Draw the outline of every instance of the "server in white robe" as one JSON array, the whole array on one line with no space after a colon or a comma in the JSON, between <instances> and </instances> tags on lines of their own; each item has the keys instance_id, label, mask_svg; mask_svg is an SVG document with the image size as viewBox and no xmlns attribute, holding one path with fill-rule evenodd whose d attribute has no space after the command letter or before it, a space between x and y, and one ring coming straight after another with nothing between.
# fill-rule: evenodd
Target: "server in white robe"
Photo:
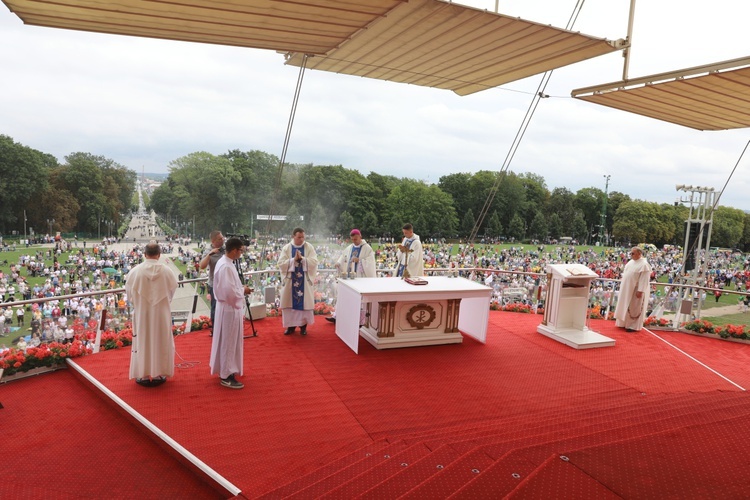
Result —
<instances>
[{"instance_id":1,"label":"server in white robe","mask_svg":"<svg viewBox=\"0 0 750 500\"><path fill-rule=\"evenodd\" d=\"M278 264L282 279L281 303L283 327L287 330L283 333L288 336L294 333L296 327L300 327L300 335L307 335L307 326L314 324L314 281L317 275L317 256L313 245L305 241L305 233L303 228L294 228L292 241L283 247L280 253Z\"/></svg>"},{"instance_id":2,"label":"server in white robe","mask_svg":"<svg viewBox=\"0 0 750 500\"><path fill-rule=\"evenodd\" d=\"M630 332L641 330L643 326L649 302L650 290L649 282L652 270L650 265L644 257L641 248L633 247L630 252L631 258L623 269L615 314L616 326L623 327Z\"/></svg>"},{"instance_id":3,"label":"server in white robe","mask_svg":"<svg viewBox=\"0 0 750 500\"><path fill-rule=\"evenodd\" d=\"M399 277L407 276L416 277L424 276L424 262L423 251L419 235L414 233L412 224L408 223L402 227L404 237L402 242L398 247L397 256L397 269L396 276Z\"/></svg>"},{"instance_id":4,"label":"server in white robe","mask_svg":"<svg viewBox=\"0 0 750 500\"><path fill-rule=\"evenodd\" d=\"M142 385L156 385L165 381L166 377L174 375L174 341L172 331L171 309L170 304L177 286L176 274L160 258L161 254L159 243L152 241L145 246L145 260L128 273L125 287L128 298L133 307L131 359L129 377Z\"/></svg>"},{"instance_id":5,"label":"server in white robe","mask_svg":"<svg viewBox=\"0 0 750 500\"><path fill-rule=\"evenodd\" d=\"M226 242L225 253L216 264L214 271L213 288L216 299L215 323L214 327L210 360L210 373L219 375L221 385L234 389L240 389L245 386L236 379L236 375L243 375L243 325L245 302L245 295L252 293L252 289L242 284L234 261L240 258L244 250L244 246L239 238L231 237Z\"/></svg>"}]
</instances>

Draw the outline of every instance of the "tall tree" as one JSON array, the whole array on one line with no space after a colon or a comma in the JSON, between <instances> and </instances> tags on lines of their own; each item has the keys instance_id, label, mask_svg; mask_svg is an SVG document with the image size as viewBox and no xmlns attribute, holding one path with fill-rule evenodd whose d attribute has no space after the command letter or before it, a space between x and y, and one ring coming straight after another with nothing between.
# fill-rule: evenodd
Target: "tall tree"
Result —
<instances>
[{"instance_id":1,"label":"tall tree","mask_svg":"<svg viewBox=\"0 0 750 500\"><path fill-rule=\"evenodd\" d=\"M557 213L552 213L549 218L548 226L550 238L556 240L563 236L563 232L561 220Z\"/></svg>"},{"instance_id":2,"label":"tall tree","mask_svg":"<svg viewBox=\"0 0 750 500\"><path fill-rule=\"evenodd\" d=\"M585 222L589 234L594 233L599 234L601 222L601 213L603 206L604 192L597 188L590 187L579 189L574 196L573 203L574 207L579 210Z\"/></svg>"},{"instance_id":3,"label":"tall tree","mask_svg":"<svg viewBox=\"0 0 750 500\"><path fill-rule=\"evenodd\" d=\"M572 236L575 213L574 200L574 196L572 192L565 188L554 188L550 195L549 206L549 213L556 213L560 218L563 233L567 236Z\"/></svg>"},{"instance_id":4,"label":"tall tree","mask_svg":"<svg viewBox=\"0 0 750 500\"><path fill-rule=\"evenodd\" d=\"M349 233L355 224L352 216L349 212L345 210L340 214L336 228L336 232L341 235L345 238Z\"/></svg>"},{"instance_id":5,"label":"tall tree","mask_svg":"<svg viewBox=\"0 0 750 500\"><path fill-rule=\"evenodd\" d=\"M488 222L488 234L492 239L497 238L503 235L503 227L500 221L500 218L497 212L498 211L494 211Z\"/></svg>"},{"instance_id":6,"label":"tall tree","mask_svg":"<svg viewBox=\"0 0 750 500\"><path fill-rule=\"evenodd\" d=\"M469 210L465 212L461 223L461 228L460 226L462 236L467 237L469 236L476 222L474 217L473 212L470 208Z\"/></svg>"},{"instance_id":7,"label":"tall tree","mask_svg":"<svg viewBox=\"0 0 750 500\"><path fill-rule=\"evenodd\" d=\"M463 214L471 209L475 209L476 203L472 197L472 193L470 187L470 182L472 178L472 174L468 173L455 173L439 177L438 186L443 192L450 194L454 202L454 206L458 214Z\"/></svg>"},{"instance_id":8,"label":"tall tree","mask_svg":"<svg viewBox=\"0 0 750 500\"><path fill-rule=\"evenodd\" d=\"M515 214L511 220L508 229L508 235L518 241L522 240L525 235L525 223L519 214Z\"/></svg>"},{"instance_id":9,"label":"tall tree","mask_svg":"<svg viewBox=\"0 0 750 500\"><path fill-rule=\"evenodd\" d=\"M392 190L386 202L386 212L385 216L387 235L396 238L401 234L401 227L406 222L411 222L415 227L415 232L424 238L431 237L454 237L458 228L458 220L451 196L444 192L436 185L429 186L422 182L410 179L404 179L399 185Z\"/></svg>"},{"instance_id":10,"label":"tall tree","mask_svg":"<svg viewBox=\"0 0 750 500\"><path fill-rule=\"evenodd\" d=\"M620 202L616 215L613 230L613 235L620 244L635 244L659 242L672 240L674 233L674 227L668 217L665 217L662 207L655 203L637 200Z\"/></svg>"},{"instance_id":11,"label":"tall tree","mask_svg":"<svg viewBox=\"0 0 750 500\"><path fill-rule=\"evenodd\" d=\"M737 247L742 239L744 229L745 213L741 210L723 206L719 206L714 213L713 220L713 225L711 237L711 245L714 246L728 248L733 248Z\"/></svg>"},{"instance_id":12,"label":"tall tree","mask_svg":"<svg viewBox=\"0 0 750 500\"><path fill-rule=\"evenodd\" d=\"M529 236L533 238L537 239L541 241L545 241L548 235L548 224L546 219L544 215L541 210L538 210L535 215L529 228Z\"/></svg>"},{"instance_id":13,"label":"tall tree","mask_svg":"<svg viewBox=\"0 0 750 500\"><path fill-rule=\"evenodd\" d=\"M47 190L49 170L56 165L56 160L50 156L15 142L8 136L0 135L0 233L8 232L12 228L23 230L24 218L23 211L30 208L41 200L38 195Z\"/></svg>"}]
</instances>

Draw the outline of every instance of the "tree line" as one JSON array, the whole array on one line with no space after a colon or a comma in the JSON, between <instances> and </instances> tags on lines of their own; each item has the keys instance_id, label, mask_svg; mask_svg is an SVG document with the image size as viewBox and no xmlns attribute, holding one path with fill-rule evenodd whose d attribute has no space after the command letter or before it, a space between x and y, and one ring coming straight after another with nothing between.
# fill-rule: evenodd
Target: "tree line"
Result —
<instances>
[{"instance_id":1,"label":"tree line","mask_svg":"<svg viewBox=\"0 0 750 500\"><path fill-rule=\"evenodd\" d=\"M680 205L649 202L615 191L606 193L592 186L573 192L565 188L548 189L542 176L532 173L497 172L455 173L440 177L437 184L372 172L366 175L339 165L285 164L280 170L277 156L257 150L244 152L236 149L220 155L203 152L192 153L170 162L168 178L148 197L148 206L172 226L194 220L193 234L206 235L215 228L234 233L248 234L257 232L287 235L297 224L314 234L346 234L355 226L369 237L400 237L402 223L409 221L423 238L464 238L470 234L493 186L499 187L478 233L478 238L544 242L568 236L588 245L599 241L615 244L683 244L688 207ZM99 234L105 221L119 227L122 217L135 208L137 173L105 157L80 152L69 154L61 165L55 157L14 142L10 137L0 135L0 232L23 234L24 222L38 234L48 230ZM711 246L750 249L750 216L739 209L721 206L714 213ZM258 215L286 215L286 221L257 220ZM606 215L601 217L606 196Z\"/></svg>"},{"instance_id":2,"label":"tree line","mask_svg":"<svg viewBox=\"0 0 750 500\"><path fill-rule=\"evenodd\" d=\"M366 175L339 165L286 164L280 170L278 157L265 152L232 150L221 156L199 151L170 162L168 179L151 195L150 207L167 220L188 220L195 215L197 234L206 234L215 227L247 234L253 231L288 234L294 226L301 225L310 233L346 235L353 226L368 236L400 237L402 223L410 221L423 238L464 238L471 233L489 193L501 174L498 190L478 233L480 238L546 241L568 236L588 245L598 241L622 244L683 244L688 208L678 204L656 203L635 199L616 191L606 193L595 187L583 188L574 193L565 188L548 189L542 176L531 173L496 172L456 173L440 177L437 184L371 172ZM721 206L714 212L712 246L750 248L750 216L739 209ZM257 214L286 216L286 221L272 223L257 220ZM606 212L602 228L602 211L606 195Z\"/></svg>"},{"instance_id":3,"label":"tree line","mask_svg":"<svg viewBox=\"0 0 750 500\"><path fill-rule=\"evenodd\" d=\"M130 211L137 177L135 172L104 157L82 152L70 153L62 164L53 156L15 142L10 136L0 135L0 234L6 235L15 233L19 237L59 232L96 235L108 226L116 229Z\"/></svg>"}]
</instances>

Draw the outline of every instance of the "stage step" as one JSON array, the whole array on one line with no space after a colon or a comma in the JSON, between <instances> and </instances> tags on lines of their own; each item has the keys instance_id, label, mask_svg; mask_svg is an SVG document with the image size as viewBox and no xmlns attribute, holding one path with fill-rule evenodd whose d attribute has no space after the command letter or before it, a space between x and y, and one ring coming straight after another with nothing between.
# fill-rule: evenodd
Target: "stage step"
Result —
<instances>
[{"instance_id":1,"label":"stage step","mask_svg":"<svg viewBox=\"0 0 750 500\"><path fill-rule=\"evenodd\" d=\"M732 393L710 409L701 408L701 404L693 405L694 401L670 401L666 408L661 405L653 405L650 412L640 412L641 423L627 422L615 429L603 430L589 427L588 433L575 435L575 429L571 427L538 435L509 439L505 437L494 442L489 438L484 446L474 447L438 474L413 488L406 497L411 498L428 498L437 491L443 491L442 499L456 492L456 498L478 498L469 486L478 481L481 490L483 482L492 483L501 478L496 488L489 487L495 491L494 497L501 497L513 490L518 480L508 482L507 478L522 479L555 451L616 441L637 435L633 432L643 428L642 419L652 418L648 434L657 428L672 429L676 422L684 422L687 414L720 418L734 413L743 414L747 411L747 395L743 393ZM479 466L486 455L493 461L483 468ZM456 450L461 452L466 443L451 443ZM675 410L680 415L672 417L668 414ZM466 479L465 484L458 484L460 479ZM702 401L706 396L699 396Z\"/></svg>"},{"instance_id":2,"label":"stage step","mask_svg":"<svg viewBox=\"0 0 750 500\"><path fill-rule=\"evenodd\" d=\"M412 432L400 434L404 439L381 440L306 475L267 494L264 498L447 498L478 498L499 497L509 494L534 475L550 456L558 456L560 451L590 447L692 425L710 425L712 421L747 414L747 393L729 391L683 395L636 395L623 405L623 397L613 399L609 407L583 408L568 412L542 412L531 421L514 418L465 426L460 425L434 432ZM583 491L598 491L595 484L582 484ZM544 474L558 473L556 464ZM577 485L580 478L571 478ZM643 420L650 422L644 429Z\"/></svg>"},{"instance_id":3,"label":"stage step","mask_svg":"<svg viewBox=\"0 0 750 500\"><path fill-rule=\"evenodd\" d=\"M490 456L498 457L497 461L489 468L459 490L450 498L461 499L481 498L485 492L492 491L494 496L504 496L520 486L523 480L532 476L537 465L541 464L551 455L559 456L571 450L577 450L645 437L696 425L710 425L712 421L722 420L726 418L740 418L747 415L747 396L737 392L733 397L726 398L718 405L714 405L711 410L701 409L693 412L696 422L685 422L685 414L658 419L652 414L641 415L645 418L653 417L648 432L637 434L632 431L643 429L642 423L630 423L616 428L560 439L552 439L545 443L539 442L523 447L522 441L515 443L511 442L486 446L480 448ZM710 421L700 417L707 416L710 412ZM529 471L529 465L535 466Z\"/></svg>"},{"instance_id":4,"label":"stage step","mask_svg":"<svg viewBox=\"0 0 750 500\"><path fill-rule=\"evenodd\" d=\"M325 494L317 498L342 498L346 499L350 498L354 498L391 477L419 460L432 453L432 450L423 443L418 443L407 448L365 471L361 474L351 478L339 486L332 489Z\"/></svg>"},{"instance_id":5,"label":"stage step","mask_svg":"<svg viewBox=\"0 0 750 500\"><path fill-rule=\"evenodd\" d=\"M416 485L420 484L441 471L462 455L449 445L443 445L420 460L391 476L362 494L359 498L374 500L379 500L385 498L396 498L406 493Z\"/></svg>"},{"instance_id":6,"label":"stage step","mask_svg":"<svg viewBox=\"0 0 750 500\"><path fill-rule=\"evenodd\" d=\"M263 495L259 498L268 500L272 499L285 498L341 470L346 468L355 463L380 452L391 444L387 439L381 439L367 445L355 451L330 462L321 467L310 472Z\"/></svg>"}]
</instances>

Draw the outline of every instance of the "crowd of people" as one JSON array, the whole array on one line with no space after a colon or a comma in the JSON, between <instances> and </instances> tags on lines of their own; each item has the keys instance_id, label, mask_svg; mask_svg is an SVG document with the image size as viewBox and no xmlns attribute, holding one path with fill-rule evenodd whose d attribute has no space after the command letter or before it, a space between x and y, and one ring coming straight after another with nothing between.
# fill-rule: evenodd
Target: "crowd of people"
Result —
<instances>
[{"instance_id":1,"label":"crowd of people","mask_svg":"<svg viewBox=\"0 0 750 500\"><path fill-rule=\"evenodd\" d=\"M53 246L24 253L6 272L0 271L0 335L7 335L12 324L31 329L31 320L36 317L40 325L34 323L31 338L40 340L65 338L65 328L60 328L60 318L97 319L102 308L119 314L127 311L127 298L120 294L39 303L25 308L2 307L4 303L20 300L43 299L120 288L131 268L143 261L143 245L134 243L128 251L117 251L109 248L115 240L107 240L86 246L85 242L57 240ZM424 274L452 272L493 288L493 301L497 303L518 302L536 306L543 298L544 274L548 264L573 263L586 265L604 280L594 281L590 296L591 306L614 307L620 290L613 280L619 280L630 257L627 248L591 247L582 249L573 245L541 245L531 249L527 247L454 243L430 239L420 242ZM253 278L257 294L269 285L277 289L276 307L280 309L284 279L275 271L289 238L269 238L253 241L239 259L240 270L246 273L256 270L274 271ZM652 269L650 280L666 282L666 287L652 287L648 307L653 309L657 300L668 311L675 311L680 303L676 288L667 286L679 280L682 267L682 248L666 245L663 249L647 248L644 253ZM746 255L730 251L713 251L701 257L707 261L707 271L700 284L709 288L743 291L750 289L750 261ZM317 241L312 246L316 254L317 279L310 285L316 302L334 303L337 262L350 242L336 237ZM178 241L166 241L161 244L161 252L179 260L186 268L184 279L204 279L196 285L202 295L211 296L206 282L209 270L200 262L212 246L209 239L184 246ZM382 238L371 241L376 276L392 276L398 273L401 243ZM705 302L707 293L696 290L694 298ZM28 284L28 278L43 278L32 285ZM118 320L118 314L112 314L112 321Z\"/></svg>"}]
</instances>

